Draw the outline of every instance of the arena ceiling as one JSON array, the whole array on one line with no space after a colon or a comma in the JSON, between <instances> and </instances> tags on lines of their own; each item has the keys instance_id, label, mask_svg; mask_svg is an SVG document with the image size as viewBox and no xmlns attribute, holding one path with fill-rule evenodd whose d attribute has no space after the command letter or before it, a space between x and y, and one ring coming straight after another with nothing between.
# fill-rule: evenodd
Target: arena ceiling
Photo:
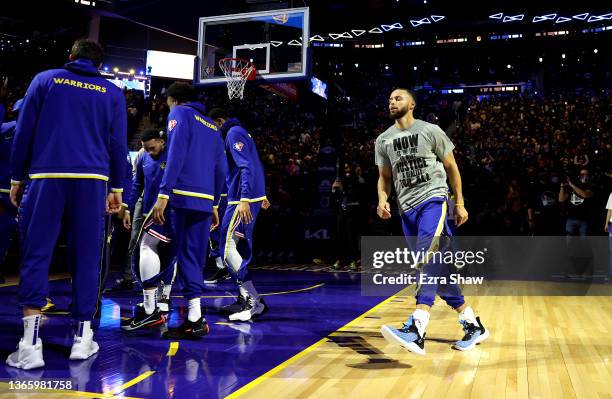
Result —
<instances>
[{"instance_id":1,"label":"arena ceiling","mask_svg":"<svg viewBox=\"0 0 612 399\"><path fill-rule=\"evenodd\" d=\"M331 32L355 29L360 26L401 23L407 31L411 31L410 20L417 20L434 15L445 16L444 23L419 25L419 29L425 32L431 31L489 29L504 23L500 20L488 18L498 12L508 16L524 15L523 21L510 21L504 26L519 26L522 30L542 27L532 22L535 16L555 14L568 17L582 13L599 14L612 12L612 6L606 2L589 0L578 2L507 0L503 1L477 0L459 2L444 0L302 0L288 1L242 0L206 1L198 0L97 0L97 7L142 22L195 37L197 30L197 18L204 16L288 7L310 6L312 31ZM68 28L89 13L92 7L75 5L74 0L60 0L46 3L44 13L39 5L36 13L32 13L32 2L13 2L7 7L3 7L3 15L0 19L0 29L6 33L40 32Z\"/></svg>"}]
</instances>

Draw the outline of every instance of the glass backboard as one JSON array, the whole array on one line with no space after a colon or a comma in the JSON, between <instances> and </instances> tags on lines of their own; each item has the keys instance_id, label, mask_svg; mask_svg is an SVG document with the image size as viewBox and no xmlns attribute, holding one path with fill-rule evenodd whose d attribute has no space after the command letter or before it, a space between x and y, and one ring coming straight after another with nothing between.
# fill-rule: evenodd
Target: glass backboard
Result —
<instances>
[{"instance_id":1,"label":"glass backboard","mask_svg":"<svg viewBox=\"0 0 612 399\"><path fill-rule=\"evenodd\" d=\"M219 61L224 58L242 58L250 61L258 71L255 80L271 82L297 80L308 76L309 66L308 52L310 35L309 28L309 9L306 7L259 12L214 16L200 18L199 25L198 58L195 73L195 83L201 85L225 84L226 78L219 66Z\"/></svg>"}]
</instances>

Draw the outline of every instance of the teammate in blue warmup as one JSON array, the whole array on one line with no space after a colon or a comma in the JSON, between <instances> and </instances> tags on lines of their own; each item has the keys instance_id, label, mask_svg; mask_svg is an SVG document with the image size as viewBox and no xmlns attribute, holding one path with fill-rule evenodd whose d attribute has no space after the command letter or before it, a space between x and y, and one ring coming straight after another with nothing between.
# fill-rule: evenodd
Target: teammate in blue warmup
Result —
<instances>
[{"instance_id":1,"label":"teammate in blue warmup","mask_svg":"<svg viewBox=\"0 0 612 399\"><path fill-rule=\"evenodd\" d=\"M131 227L130 215L134 213L134 208L137 200L143 195L142 211L146 216L139 235L137 247L139 250L134 252L133 269L134 273L143 288L143 303L137 307L134 317L121 323L121 329L128 331L136 330L145 327L153 327L165 323L165 316L170 310L170 294L173 281L176 271L174 237L168 216L170 209L166 209L166 222L161 226L154 223L151 211L157 199L163 174L167 164L168 153L165 132L158 129L147 129L141 133L141 140L145 153L138 158L130 197L128 201L128 210L124 216L124 227Z\"/></svg>"},{"instance_id":2,"label":"teammate in blue warmup","mask_svg":"<svg viewBox=\"0 0 612 399\"><path fill-rule=\"evenodd\" d=\"M163 336L168 339L197 339L207 334L209 329L205 319L202 315L200 299L203 293L203 267L207 254L210 230L219 226L217 209L225 178L223 163L226 162L222 139L217 127L205 114L204 106L196 101L196 89L185 83L174 83L167 89L168 103L171 110L168 119L168 158L157 200L153 208L154 222L162 226L165 222L165 210L169 204L173 211L170 216L175 237L178 272L184 287L184 297L189 300L189 308L187 318L178 328L169 329Z\"/></svg>"},{"instance_id":3,"label":"teammate in blue warmup","mask_svg":"<svg viewBox=\"0 0 612 399\"><path fill-rule=\"evenodd\" d=\"M42 342L38 335L41 318L41 309L46 303L48 288L48 271L55 244L63 223L66 229L73 286L73 316L79 323L70 354L72 360L86 359L98 351L98 345L93 339L92 320L96 311L101 272L105 212L118 213L122 202L122 187L127 153L126 136L126 104L122 91L98 73L103 57L102 49L97 43L80 39L72 46L70 60L63 68L44 71L35 76L27 91L18 120L11 156L11 200L19 209L19 223L22 250L19 291L20 304L23 308L24 333L17 350L8 357L7 364L13 367L28 369L44 366Z\"/></svg>"},{"instance_id":4,"label":"teammate in blue warmup","mask_svg":"<svg viewBox=\"0 0 612 399\"><path fill-rule=\"evenodd\" d=\"M17 217L17 209L10 201L10 154L17 123L17 120L1 123L0 128L0 266L3 264L17 229L16 215ZM16 117L23 102L23 98L13 103L12 112ZM0 283L4 282L2 276L0 269Z\"/></svg>"},{"instance_id":5,"label":"teammate in blue warmup","mask_svg":"<svg viewBox=\"0 0 612 399\"><path fill-rule=\"evenodd\" d=\"M214 260L216 268L215 273L204 281L205 284L215 284L228 279L231 278L225 262L223 258L223 250L221 247L221 229L214 229L210 235L210 257ZM224 217L227 207L227 185L224 181L221 197L217 210L219 216L219 220L222 221ZM225 165L225 174L227 177L227 165Z\"/></svg>"},{"instance_id":6,"label":"teammate in blue warmup","mask_svg":"<svg viewBox=\"0 0 612 399\"><path fill-rule=\"evenodd\" d=\"M440 237L452 235L451 227L447 223L447 208L448 194L447 175L456 200L454 212L456 227L466 222L469 215L464 206L460 173L453 155L454 146L445 133L438 126L414 118L413 111L416 105L416 97L411 91L400 88L392 92L389 99L390 117L396 122L378 137L375 144L375 160L379 169L378 192L379 202L377 212L382 219L389 219L391 215L388 200L393 183L395 187L405 235L409 242L416 241L416 251L438 251ZM469 350L489 336L489 332L485 329L471 307L467 306L459 286L454 284L423 284L418 287L416 295L417 307L407 322L399 329L384 325L380 331L389 342L401 346L414 353L425 355L424 340L425 332L429 319L429 311L434 302L436 293L459 314L459 321L466 335L453 346L459 350ZM437 263L434 259L424 263L421 273L435 277L450 276L449 265Z\"/></svg>"},{"instance_id":7,"label":"teammate in blue warmup","mask_svg":"<svg viewBox=\"0 0 612 399\"><path fill-rule=\"evenodd\" d=\"M220 247L232 278L239 288L239 294L237 302L222 309L224 313L229 313L229 320L246 321L264 314L267 310L267 306L255 288L247 268L252 259L253 251L253 237L255 222L264 202L267 201L265 191L265 177L263 168L253 139L241 125L238 119L229 117L228 113L223 109L215 108L208 114L221 130L225 140L225 150L227 155L229 170L227 181L228 205L222 222Z\"/></svg>"}]
</instances>

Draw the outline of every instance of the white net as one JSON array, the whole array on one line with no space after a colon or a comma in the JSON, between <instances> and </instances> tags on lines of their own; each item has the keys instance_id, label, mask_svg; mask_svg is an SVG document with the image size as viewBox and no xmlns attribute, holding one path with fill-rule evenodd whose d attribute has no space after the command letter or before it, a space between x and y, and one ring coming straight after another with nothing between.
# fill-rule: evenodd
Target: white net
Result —
<instances>
[{"instance_id":1,"label":"white net","mask_svg":"<svg viewBox=\"0 0 612 399\"><path fill-rule=\"evenodd\" d=\"M255 69L252 63L247 60L235 58L224 58L219 61L219 65L227 79L228 95L229 99L243 99L244 90L246 81L254 77Z\"/></svg>"}]
</instances>

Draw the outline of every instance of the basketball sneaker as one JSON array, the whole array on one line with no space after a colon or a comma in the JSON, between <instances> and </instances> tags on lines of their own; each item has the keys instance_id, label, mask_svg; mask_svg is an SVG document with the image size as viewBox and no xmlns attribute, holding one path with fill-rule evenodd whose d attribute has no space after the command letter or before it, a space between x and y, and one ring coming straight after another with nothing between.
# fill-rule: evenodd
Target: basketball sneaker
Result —
<instances>
[{"instance_id":1,"label":"basketball sneaker","mask_svg":"<svg viewBox=\"0 0 612 399\"><path fill-rule=\"evenodd\" d=\"M230 279L230 275L227 269L223 268L224 269L217 269L217 271L210 277L204 280L204 284L216 284L220 282L225 280Z\"/></svg>"},{"instance_id":2,"label":"basketball sneaker","mask_svg":"<svg viewBox=\"0 0 612 399\"><path fill-rule=\"evenodd\" d=\"M243 310L246 304L246 298L239 294L237 300L233 303L220 308L220 313L227 315L230 315L239 312Z\"/></svg>"},{"instance_id":3,"label":"basketball sneaker","mask_svg":"<svg viewBox=\"0 0 612 399\"><path fill-rule=\"evenodd\" d=\"M171 340L196 340L201 338L209 333L209 327L204 317L202 317L195 322L192 322L187 319L177 328L170 329L162 334L163 338Z\"/></svg>"},{"instance_id":4,"label":"basketball sneaker","mask_svg":"<svg viewBox=\"0 0 612 399\"><path fill-rule=\"evenodd\" d=\"M46 364L43 359L42 342L41 338L37 338L35 345L27 344L24 342L22 337L19 343L17 351L9 355L6 361L6 364L12 367L18 368L26 370L42 367Z\"/></svg>"},{"instance_id":5,"label":"basketball sneaker","mask_svg":"<svg viewBox=\"0 0 612 399\"><path fill-rule=\"evenodd\" d=\"M165 316L164 316L159 308L156 308L152 314L148 315L145 311L143 306L137 306L133 317L127 320L121 321L121 328L125 331L133 331L142 328L146 327L151 328L157 326L166 322Z\"/></svg>"},{"instance_id":6,"label":"basketball sneaker","mask_svg":"<svg viewBox=\"0 0 612 399\"><path fill-rule=\"evenodd\" d=\"M250 297L246 297L246 302L243 308L239 311L229 315L229 320L234 321L247 321L252 319L256 317L263 316L269 310L268 307L263 299L255 300Z\"/></svg>"},{"instance_id":7,"label":"basketball sneaker","mask_svg":"<svg viewBox=\"0 0 612 399\"><path fill-rule=\"evenodd\" d=\"M84 334L84 335L80 337L75 335L69 359L72 360L83 360L87 359L95 354L99 351L99 347L97 343L93 340L93 333Z\"/></svg>"},{"instance_id":8,"label":"basketball sneaker","mask_svg":"<svg viewBox=\"0 0 612 399\"><path fill-rule=\"evenodd\" d=\"M402 328L398 329L385 325L382 326L381 333L388 342L395 345L399 345L411 352L421 355L425 355L426 353L424 346L424 341L425 333L422 337L419 332L412 316L411 316L407 323L404 323Z\"/></svg>"},{"instance_id":9,"label":"basketball sneaker","mask_svg":"<svg viewBox=\"0 0 612 399\"><path fill-rule=\"evenodd\" d=\"M489 331L485 329L481 322L479 317L476 317L477 325L464 320L459 321L462 326L465 333L464 337L459 341L454 344L455 349L464 351L473 349L476 345L486 340L489 336Z\"/></svg>"},{"instance_id":10,"label":"basketball sneaker","mask_svg":"<svg viewBox=\"0 0 612 399\"><path fill-rule=\"evenodd\" d=\"M41 312L44 313L48 312L52 312L56 310L56 305L52 302L51 298L48 298L47 296L46 301L48 303L41 308Z\"/></svg>"}]
</instances>

